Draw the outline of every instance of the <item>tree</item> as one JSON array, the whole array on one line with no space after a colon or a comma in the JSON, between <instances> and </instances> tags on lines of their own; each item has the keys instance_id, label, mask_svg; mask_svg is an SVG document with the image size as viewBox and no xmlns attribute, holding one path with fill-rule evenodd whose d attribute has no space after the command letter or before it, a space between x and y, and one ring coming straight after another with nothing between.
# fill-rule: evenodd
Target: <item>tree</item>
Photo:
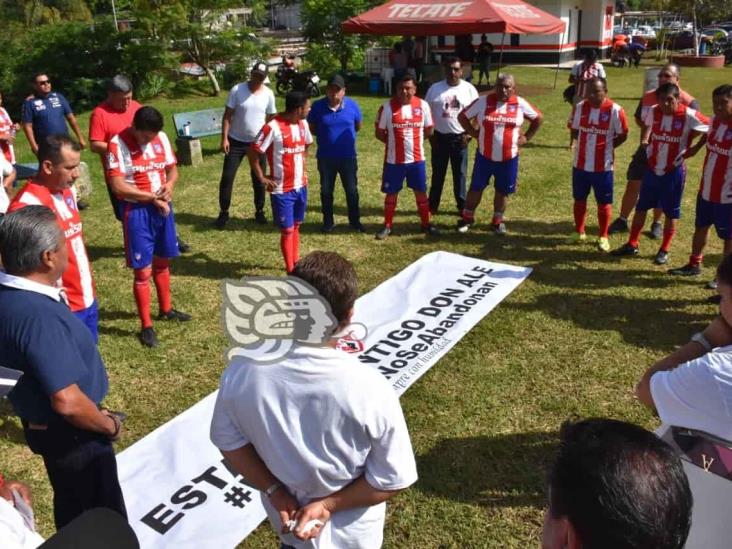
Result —
<instances>
[{"instance_id":1,"label":"tree","mask_svg":"<svg viewBox=\"0 0 732 549\"><path fill-rule=\"evenodd\" d=\"M203 69L210 82L213 95L217 95L221 92L214 66L220 62L234 61L243 55L261 55L267 47L265 43L256 40L249 36L245 27L236 27L227 20L226 9L233 8L249 7L254 11L260 11L265 7L262 0L186 0L134 0L133 9L138 25L152 37L169 43L172 49L181 51L187 60L194 62Z\"/></svg>"},{"instance_id":2,"label":"tree","mask_svg":"<svg viewBox=\"0 0 732 549\"><path fill-rule=\"evenodd\" d=\"M301 9L301 15L304 25L304 34L310 44L314 44L316 48L331 50L336 55L340 63L340 68L345 71L357 52L367 46L368 38L361 35L352 35L344 34L341 29L341 23L347 19L381 3L381 0L304 0Z\"/></svg>"}]
</instances>

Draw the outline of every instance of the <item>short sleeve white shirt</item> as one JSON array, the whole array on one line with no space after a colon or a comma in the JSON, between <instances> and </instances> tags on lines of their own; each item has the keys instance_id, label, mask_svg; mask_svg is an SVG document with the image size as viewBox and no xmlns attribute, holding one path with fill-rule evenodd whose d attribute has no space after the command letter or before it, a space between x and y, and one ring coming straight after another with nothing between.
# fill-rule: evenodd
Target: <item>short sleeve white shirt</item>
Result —
<instances>
[{"instance_id":1,"label":"short sleeve white shirt","mask_svg":"<svg viewBox=\"0 0 732 549\"><path fill-rule=\"evenodd\" d=\"M1 544L4 549L33 549L40 546L44 541L40 535L30 529L26 526L22 517L11 503L0 496L0 536Z\"/></svg>"},{"instance_id":2,"label":"short sleeve white shirt","mask_svg":"<svg viewBox=\"0 0 732 549\"><path fill-rule=\"evenodd\" d=\"M6 213L10 202L10 200L3 183L5 178L6 177L11 174L14 168L5 158L0 152L0 214Z\"/></svg>"},{"instance_id":3,"label":"short sleeve white shirt","mask_svg":"<svg viewBox=\"0 0 732 549\"><path fill-rule=\"evenodd\" d=\"M254 141L258 133L265 123L267 115L272 115L276 114L275 98L273 92L267 86L263 85L258 89L256 93L252 93L247 82L243 82L231 87L225 106L233 111L229 133L229 137L243 142L250 143Z\"/></svg>"},{"instance_id":4,"label":"short sleeve white shirt","mask_svg":"<svg viewBox=\"0 0 732 549\"><path fill-rule=\"evenodd\" d=\"M230 451L251 443L269 469L301 504L338 491L363 474L370 486L382 490L395 490L408 487L417 480L416 465L406 425L396 393L378 372L362 364L352 355L332 348L298 346L284 359L275 364L259 364L240 359L233 361L223 374L211 425L211 440L220 450ZM385 504L375 506L346 510L334 514L313 542L301 542L291 535L280 535L283 543L297 547L322 547L372 548L382 546ZM275 531L280 532L280 519L264 496L263 502Z\"/></svg>"},{"instance_id":5,"label":"short sleeve white shirt","mask_svg":"<svg viewBox=\"0 0 732 549\"><path fill-rule=\"evenodd\" d=\"M462 134L464 130L458 121L459 113L477 99L479 95L476 89L472 84L461 79L456 86L450 86L445 79L434 84L429 89L425 98L430 107L436 132L447 134Z\"/></svg>"},{"instance_id":6,"label":"short sleeve white shirt","mask_svg":"<svg viewBox=\"0 0 732 549\"><path fill-rule=\"evenodd\" d=\"M651 377L650 386L652 398L660 419L665 424L699 430L732 442L732 345L716 349L698 358L685 363L671 370L658 372Z\"/></svg>"}]
</instances>

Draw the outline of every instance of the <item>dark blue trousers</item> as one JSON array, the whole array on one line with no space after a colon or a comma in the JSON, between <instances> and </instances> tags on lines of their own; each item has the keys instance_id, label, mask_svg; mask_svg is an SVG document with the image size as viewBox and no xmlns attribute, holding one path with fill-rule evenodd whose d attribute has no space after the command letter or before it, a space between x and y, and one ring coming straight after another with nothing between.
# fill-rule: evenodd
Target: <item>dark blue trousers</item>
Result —
<instances>
[{"instance_id":1,"label":"dark blue trousers","mask_svg":"<svg viewBox=\"0 0 732 549\"><path fill-rule=\"evenodd\" d=\"M430 209L433 213L438 212L448 165L452 166L453 192L458 212L463 210L466 194L466 179L468 155L468 147L464 144L462 134L446 134L435 132L432 142L431 161L432 173L431 184L429 192L429 203Z\"/></svg>"},{"instance_id":2,"label":"dark blue trousers","mask_svg":"<svg viewBox=\"0 0 732 549\"><path fill-rule=\"evenodd\" d=\"M334 203L334 192L336 178L339 174L346 196L349 224L355 227L360 225L359 195L357 185L357 173L358 169L357 158L318 158L318 168L320 175L321 189L320 193L323 217L323 224L331 227L334 223L333 207Z\"/></svg>"}]
</instances>

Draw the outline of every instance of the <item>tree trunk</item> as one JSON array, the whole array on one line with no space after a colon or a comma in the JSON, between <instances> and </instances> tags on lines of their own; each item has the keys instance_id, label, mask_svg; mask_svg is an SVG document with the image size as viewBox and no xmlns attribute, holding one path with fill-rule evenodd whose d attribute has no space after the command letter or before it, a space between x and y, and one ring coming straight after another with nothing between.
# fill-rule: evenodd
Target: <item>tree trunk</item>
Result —
<instances>
[{"instance_id":1,"label":"tree trunk","mask_svg":"<svg viewBox=\"0 0 732 549\"><path fill-rule=\"evenodd\" d=\"M696 1L692 0L692 25L693 39L694 55L699 57L699 43L697 33L697 26L696 5Z\"/></svg>"},{"instance_id":2,"label":"tree trunk","mask_svg":"<svg viewBox=\"0 0 732 549\"><path fill-rule=\"evenodd\" d=\"M210 82L212 89L212 96L219 96L221 89L215 74L213 70L208 66L203 67Z\"/></svg>"}]
</instances>

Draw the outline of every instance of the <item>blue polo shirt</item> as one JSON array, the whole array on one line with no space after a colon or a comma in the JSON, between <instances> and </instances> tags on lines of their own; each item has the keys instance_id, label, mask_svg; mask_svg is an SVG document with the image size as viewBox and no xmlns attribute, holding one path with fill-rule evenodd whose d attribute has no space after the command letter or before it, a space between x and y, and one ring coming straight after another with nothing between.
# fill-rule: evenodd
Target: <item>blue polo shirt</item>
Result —
<instances>
[{"instance_id":1,"label":"blue polo shirt","mask_svg":"<svg viewBox=\"0 0 732 549\"><path fill-rule=\"evenodd\" d=\"M22 371L24 374L8 396L17 415L22 419L36 423L46 424L55 414L50 405L50 395L74 383L96 404L100 403L108 391L108 381L105 368L94 341L87 327L69 309L65 304L40 293L0 285L0 365Z\"/></svg>"},{"instance_id":2,"label":"blue polo shirt","mask_svg":"<svg viewBox=\"0 0 732 549\"><path fill-rule=\"evenodd\" d=\"M25 101L22 108L22 123L32 123L34 136L37 142L49 135L56 134L68 135L68 128L66 122L66 116L73 113L69 104L64 96L56 92L51 92L44 97L33 96Z\"/></svg>"},{"instance_id":3,"label":"blue polo shirt","mask_svg":"<svg viewBox=\"0 0 732 549\"><path fill-rule=\"evenodd\" d=\"M307 118L308 122L315 125L316 135L318 145L317 158L356 158L356 133L355 124L362 121L362 113L357 103L346 96L337 110L332 110L329 105L327 97L314 102Z\"/></svg>"}]
</instances>

